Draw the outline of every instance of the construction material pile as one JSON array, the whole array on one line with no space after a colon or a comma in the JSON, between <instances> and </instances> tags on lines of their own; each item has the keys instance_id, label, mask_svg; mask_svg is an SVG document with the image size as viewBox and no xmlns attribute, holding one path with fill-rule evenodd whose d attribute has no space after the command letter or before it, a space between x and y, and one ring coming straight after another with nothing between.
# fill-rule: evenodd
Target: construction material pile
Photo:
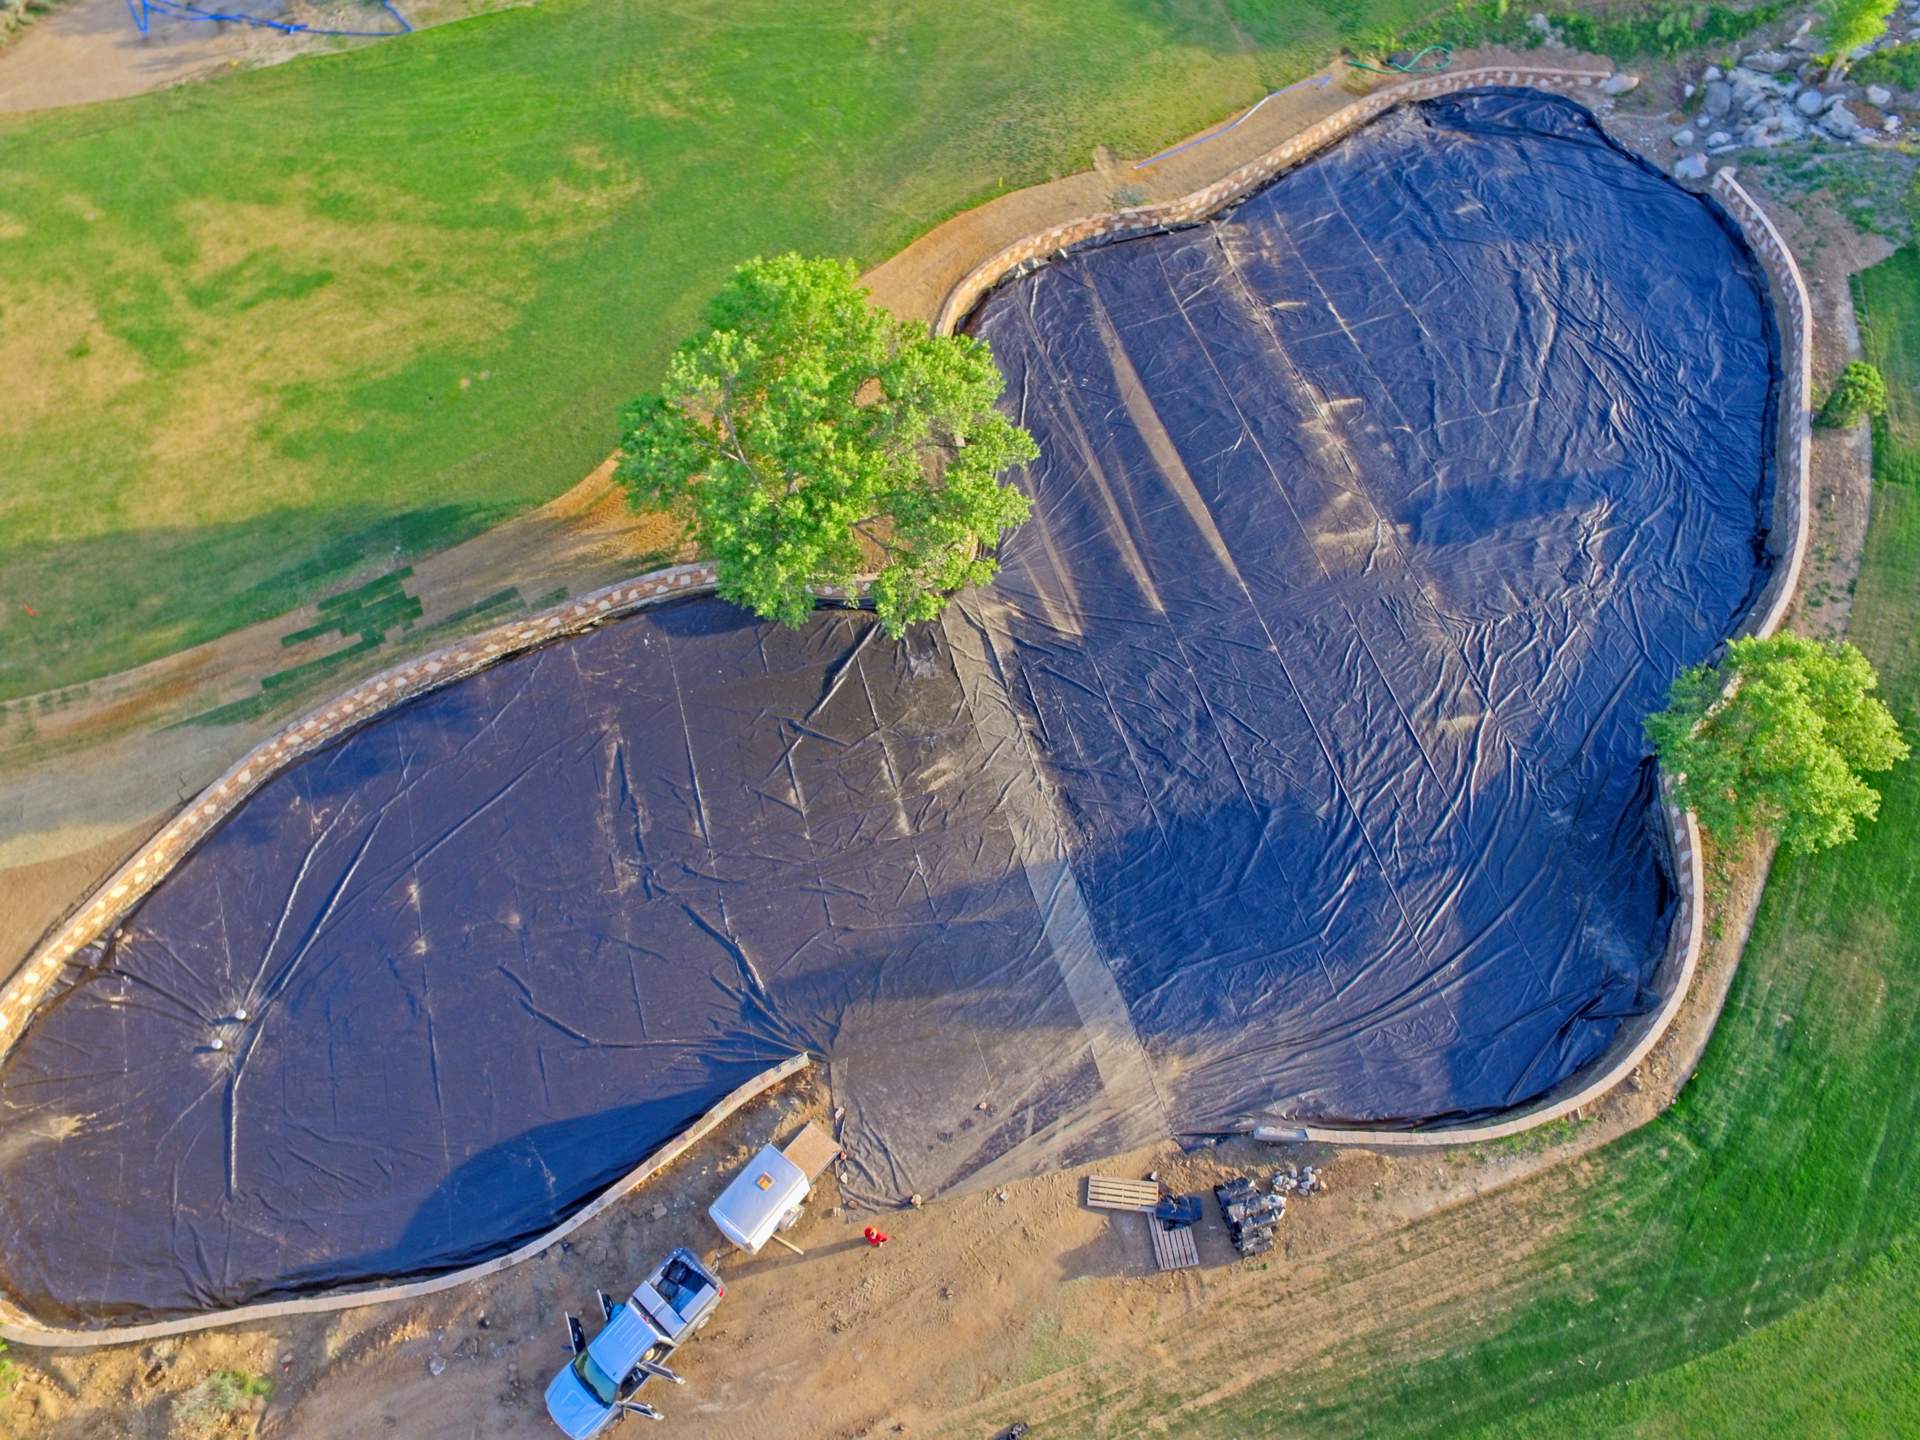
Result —
<instances>
[{"instance_id":1,"label":"construction material pile","mask_svg":"<svg viewBox=\"0 0 1920 1440\"><path fill-rule=\"evenodd\" d=\"M1262 1191L1247 1177L1237 1177L1214 1188L1235 1249L1241 1256L1250 1258L1272 1250L1274 1227L1285 1214L1286 1198L1271 1191Z\"/></svg>"},{"instance_id":2,"label":"construction material pile","mask_svg":"<svg viewBox=\"0 0 1920 1440\"><path fill-rule=\"evenodd\" d=\"M1303 1164L1297 1167L1283 1166L1272 1177L1270 1188L1274 1194L1282 1196L1297 1194L1303 1196L1319 1193L1324 1188L1319 1167Z\"/></svg>"},{"instance_id":3,"label":"construction material pile","mask_svg":"<svg viewBox=\"0 0 1920 1440\"><path fill-rule=\"evenodd\" d=\"M1285 1215L1287 1196L1320 1194L1324 1186L1319 1169L1308 1164L1297 1167L1285 1166L1275 1173L1264 1191L1249 1177L1236 1177L1213 1188L1235 1249L1245 1259L1261 1255L1272 1249L1274 1228Z\"/></svg>"}]
</instances>

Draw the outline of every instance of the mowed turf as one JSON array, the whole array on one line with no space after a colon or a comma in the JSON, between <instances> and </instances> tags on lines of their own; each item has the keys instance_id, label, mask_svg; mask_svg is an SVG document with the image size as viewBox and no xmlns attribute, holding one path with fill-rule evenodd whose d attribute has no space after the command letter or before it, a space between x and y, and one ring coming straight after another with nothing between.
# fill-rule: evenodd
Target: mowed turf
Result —
<instances>
[{"instance_id":1,"label":"mowed turf","mask_svg":"<svg viewBox=\"0 0 1920 1440\"><path fill-rule=\"evenodd\" d=\"M997 192L1089 166L1096 143L1143 154L1312 69L1354 31L1404 22L1427 7L1415 0L1009 3L756 0L666 6L654 0L553 0L362 49L103 106L0 121L0 375L0 699L117 670L286 609L333 579L452 542L566 489L611 450L619 406L646 387L721 276L742 257L789 247L878 261L939 219Z\"/></svg>"},{"instance_id":2,"label":"mowed turf","mask_svg":"<svg viewBox=\"0 0 1920 1440\"><path fill-rule=\"evenodd\" d=\"M1883 811L1854 844L1815 859L1779 859L1721 1021L1698 1073L1669 1113L1605 1150L1570 1231L1523 1264L1536 1272L1531 1298L1486 1327L1463 1319L1456 1352L1409 1367L1388 1335L1349 1356L1333 1381L1281 1380L1193 1417L1186 1435L1573 1437L1888 1437L1920 1435L1920 762L1882 776ZM1899 449L1877 453L1872 518L1850 634L1878 665L1885 696L1912 738L1920 720L1920 492L1886 477ZM1860 278L1863 325L1898 397L1893 423L1920 412L1920 353L1910 342L1920 318L1920 256L1910 249ZM1098 1433L1127 1433L1115 1405Z\"/></svg>"},{"instance_id":3,"label":"mowed turf","mask_svg":"<svg viewBox=\"0 0 1920 1440\"><path fill-rule=\"evenodd\" d=\"M1854 277L1854 297L1861 319L1864 358L1880 368L1889 381L1888 414L1874 424L1874 459L1876 475L1882 479L1911 485L1920 484L1920 248L1909 246L1879 265Z\"/></svg>"}]
</instances>

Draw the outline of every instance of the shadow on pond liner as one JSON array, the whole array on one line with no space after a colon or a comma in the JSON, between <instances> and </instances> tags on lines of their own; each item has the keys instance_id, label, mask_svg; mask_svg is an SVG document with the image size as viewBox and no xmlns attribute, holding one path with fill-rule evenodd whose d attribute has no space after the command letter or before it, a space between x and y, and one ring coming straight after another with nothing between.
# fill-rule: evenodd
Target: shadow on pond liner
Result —
<instances>
[{"instance_id":1,"label":"shadow on pond liner","mask_svg":"<svg viewBox=\"0 0 1920 1440\"><path fill-rule=\"evenodd\" d=\"M1765 581L1776 355L1760 270L1719 212L1609 144L1577 106L1530 93L1469 92L1392 112L1207 226L1085 253L1001 288L973 318L1009 377L1007 404L1040 438L1033 521L1007 544L1002 579L896 645L860 613L824 610L799 632L766 626L711 598L649 610L422 697L275 777L71 970L0 1067L0 1291L50 1324L190 1312L471 1264L551 1227L740 1082L803 1047L826 1055L859 1192L882 1199L996 1182L1162 1138L1274 1119L1394 1126L1488 1114L1540 1096L1604 1052L1626 1022L1655 1008L1672 903L1638 723L1671 678L1731 631Z\"/></svg>"}]
</instances>

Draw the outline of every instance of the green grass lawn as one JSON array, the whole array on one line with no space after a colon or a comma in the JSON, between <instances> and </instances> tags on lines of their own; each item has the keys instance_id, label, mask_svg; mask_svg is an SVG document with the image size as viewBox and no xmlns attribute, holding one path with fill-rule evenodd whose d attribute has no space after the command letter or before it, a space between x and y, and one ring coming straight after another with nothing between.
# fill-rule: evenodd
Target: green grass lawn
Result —
<instances>
[{"instance_id":1,"label":"green grass lawn","mask_svg":"<svg viewBox=\"0 0 1920 1440\"><path fill-rule=\"evenodd\" d=\"M122 102L0 121L0 366L9 394L0 426L0 699L113 671L282 611L333 581L448 544L569 487L612 449L619 405L644 388L722 274L746 255L792 247L877 261L938 220L996 192L1087 167L1096 143L1143 154L1312 69L1348 37L1424 14L1432 0L1096 0L959 5L930 0L749 0L693 6L647 0L553 0L381 44Z\"/></svg>"},{"instance_id":2,"label":"green grass lawn","mask_svg":"<svg viewBox=\"0 0 1920 1440\"><path fill-rule=\"evenodd\" d=\"M1875 474L1885 480L1912 485L1920 484L1920 246L1908 246L1885 262L1857 276L1853 287L1856 307L1862 317L1861 331L1865 358L1880 368L1888 380L1889 414L1874 425Z\"/></svg>"},{"instance_id":3,"label":"green grass lawn","mask_svg":"<svg viewBox=\"0 0 1920 1440\"><path fill-rule=\"evenodd\" d=\"M1187 1435L1581 1437L1920 1436L1920 763L1907 763L1886 779L1882 813L1855 844L1816 859L1780 859L1722 1019L1698 1074L1669 1113L1600 1153L1600 1176L1580 1199L1576 1224L1540 1257L1532 1299L1443 1358L1407 1368L1378 1350L1343 1367L1337 1383L1280 1382L1195 1419ZM1887 698L1912 735L1920 717L1920 493L1887 477L1898 450L1876 454L1877 485L1851 634L1878 665ZM1909 249L1862 277L1859 289L1873 352L1901 399L1891 423L1897 436L1919 410L1920 255Z\"/></svg>"}]
</instances>

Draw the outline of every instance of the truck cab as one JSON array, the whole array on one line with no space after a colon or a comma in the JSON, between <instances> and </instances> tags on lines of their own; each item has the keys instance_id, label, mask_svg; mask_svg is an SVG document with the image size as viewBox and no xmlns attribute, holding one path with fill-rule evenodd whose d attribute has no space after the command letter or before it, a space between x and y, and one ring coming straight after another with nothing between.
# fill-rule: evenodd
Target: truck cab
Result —
<instances>
[{"instance_id":1,"label":"truck cab","mask_svg":"<svg viewBox=\"0 0 1920 1440\"><path fill-rule=\"evenodd\" d=\"M606 1324L590 1343L582 1343L577 1319L567 1316L575 1353L572 1361L553 1378L544 1394L549 1417L572 1440L598 1435L628 1413L662 1419L650 1404L635 1397L650 1379L680 1380L664 1363L674 1350L707 1321L726 1291L690 1250L679 1248L664 1261L621 1303L601 1297Z\"/></svg>"}]
</instances>

